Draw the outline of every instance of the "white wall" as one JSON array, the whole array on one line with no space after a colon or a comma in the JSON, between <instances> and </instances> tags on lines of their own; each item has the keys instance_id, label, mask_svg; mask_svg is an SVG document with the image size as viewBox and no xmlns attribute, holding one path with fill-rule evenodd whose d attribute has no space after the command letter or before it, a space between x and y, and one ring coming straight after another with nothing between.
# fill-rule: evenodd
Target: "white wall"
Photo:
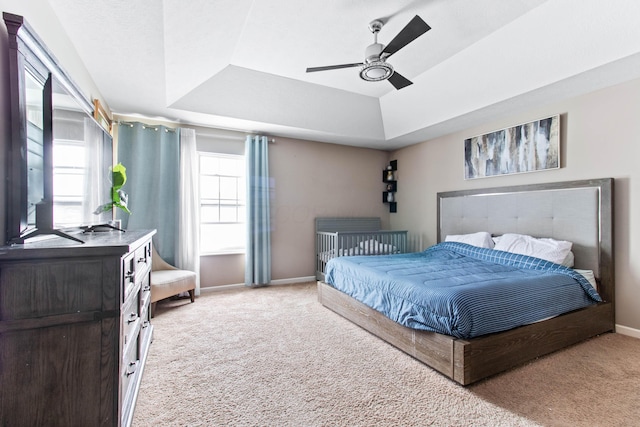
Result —
<instances>
[{"instance_id":1,"label":"white wall","mask_svg":"<svg viewBox=\"0 0 640 427\"><path fill-rule=\"evenodd\" d=\"M72 43L47 0L0 0L0 11L24 16L31 27L43 41L59 62L90 101L96 98L100 99L102 105L109 112L109 107L96 85ZM3 22L0 26L4 38L6 34L6 27ZM3 60L7 53L3 53Z\"/></svg>"},{"instance_id":2,"label":"white wall","mask_svg":"<svg viewBox=\"0 0 640 427\"><path fill-rule=\"evenodd\" d=\"M609 177L615 178L614 204L616 300L616 324L640 330L640 189L640 79L506 118L474 128L442 137L396 151L390 157L399 161L398 213L390 215L393 229L408 229L420 244L416 249L424 248L436 242L436 193L443 191ZM514 125L549 116L561 113L561 169L555 170L464 181L464 139Z\"/></svg>"}]
</instances>

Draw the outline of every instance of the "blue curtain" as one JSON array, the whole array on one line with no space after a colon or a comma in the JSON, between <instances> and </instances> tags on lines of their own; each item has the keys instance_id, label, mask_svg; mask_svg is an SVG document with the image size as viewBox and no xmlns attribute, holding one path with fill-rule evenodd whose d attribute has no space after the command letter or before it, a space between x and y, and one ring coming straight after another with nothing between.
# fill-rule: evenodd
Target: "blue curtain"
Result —
<instances>
[{"instance_id":1,"label":"blue curtain","mask_svg":"<svg viewBox=\"0 0 640 427\"><path fill-rule=\"evenodd\" d=\"M117 217L122 220L123 229L157 229L157 234L153 237L155 247L161 257L170 264L175 265L175 249L177 247L178 227L180 170L180 154L179 135L177 131L163 126L151 126L138 123L120 123L118 129L118 160L126 167L127 179L123 189L128 195L128 205L131 215L117 209Z\"/></svg>"},{"instance_id":2,"label":"blue curtain","mask_svg":"<svg viewBox=\"0 0 640 427\"><path fill-rule=\"evenodd\" d=\"M247 177L247 236L245 274L245 286L261 286L269 284L271 280L270 213L269 215L270 185L268 162L268 139L263 136L247 136L245 144L246 169Z\"/></svg>"}]
</instances>

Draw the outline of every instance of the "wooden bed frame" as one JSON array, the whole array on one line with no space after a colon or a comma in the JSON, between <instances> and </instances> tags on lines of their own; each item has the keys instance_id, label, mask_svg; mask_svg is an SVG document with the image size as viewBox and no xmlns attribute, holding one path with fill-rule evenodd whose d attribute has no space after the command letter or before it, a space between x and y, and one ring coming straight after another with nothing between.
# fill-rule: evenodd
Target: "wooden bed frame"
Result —
<instances>
[{"instance_id":1,"label":"wooden bed frame","mask_svg":"<svg viewBox=\"0 0 640 427\"><path fill-rule=\"evenodd\" d=\"M470 339L459 339L451 336L404 327L324 282L318 281L318 299L323 305L459 383L467 385L602 333L613 331L615 323L614 296L613 229L613 179L603 179L438 193L438 241L448 234L461 234L487 230L496 235L512 232L573 241L577 268L593 269L598 283L598 290L604 302L543 321L503 332Z\"/></svg>"}]
</instances>

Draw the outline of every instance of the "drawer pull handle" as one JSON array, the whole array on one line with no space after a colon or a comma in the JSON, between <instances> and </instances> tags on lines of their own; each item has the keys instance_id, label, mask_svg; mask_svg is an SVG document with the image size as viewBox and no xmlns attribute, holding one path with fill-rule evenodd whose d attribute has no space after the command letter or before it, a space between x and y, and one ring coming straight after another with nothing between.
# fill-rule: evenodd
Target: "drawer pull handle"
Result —
<instances>
[{"instance_id":1,"label":"drawer pull handle","mask_svg":"<svg viewBox=\"0 0 640 427\"><path fill-rule=\"evenodd\" d=\"M132 323L136 321L138 317L138 315L139 314L131 312L127 320L128 325L129 324Z\"/></svg>"},{"instance_id":2,"label":"drawer pull handle","mask_svg":"<svg viewBox=\"0 0 640 427\"><path fill-rule=\"evenodd\" d=\"M125 374L127 377L132 375L136 372L138 364L139 364L139 360L134 361L136 362L130 362L128 366Z\"/></svg>"},{"instance_id":3,"label":"drawer pull handle","mask_svg":"<svg viewBox=\"0 0 640 427\"><path fill-rule=\"evenodd\" d=\"M138 259L138 263L146 263L146 259L147 261L146 257L141 257Z\"/></svg>"},{"instance_id":4,"label":"drawer pull handle","mask_svg":"<svg viewBox=\"0 0 640 427\"><path fill-rule=\"evenodd\" d=\"M143 329L147 328L150 324L151 323L147 320L145 320L142 325L142 329Z\"/></svg>"},{"instance_id":5,"label":"drawer pull handle","mask_svg":"<svg viewBox=\"0 0 640 427\"><path fill-rule=\"evenodd\" d=\"M129 281L134 281L135 279L135 271L127 271L125 275L125 278L131 280Z\"/></svg>"}]
</instances>

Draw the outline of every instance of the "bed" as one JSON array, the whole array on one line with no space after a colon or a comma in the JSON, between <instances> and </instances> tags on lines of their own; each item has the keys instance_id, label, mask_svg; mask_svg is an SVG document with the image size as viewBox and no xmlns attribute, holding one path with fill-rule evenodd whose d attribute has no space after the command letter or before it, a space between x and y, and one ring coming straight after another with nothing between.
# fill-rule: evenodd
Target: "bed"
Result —
<instances>
[{"instance_id":1,"label":"bed","mask_svg":"<svg viewBox=\"0 0 640 427\"><path fill-rule=\"evenodd\" d=\"M575 256L575 268L593 271L601 301L550 318L503 331L467 338L404 326L322 281L318 281L318 297L322 304L426 364L462 385L467 385L539 357L597 335L614 330L613 215L613 179L608 179L577 181L438 193L438 243L444 241L446 236L483 232L496 236L512 233L563 240L573 242L572 250Z\"/></svg>"},{"instance_id":2,"label":"bed","mask_svg":"<svg viewBox=\"0 0 640 427\"><path fill-rule=\"evenodd\" d=\"M336 257L359 255L377 255L403 253L407 253L407 231L389 231L381 230L381 221L379 217L318 217L315 221L315 241L316 279L323 282L326 264L329 260Z\"/></svg>"}]
</instances>

